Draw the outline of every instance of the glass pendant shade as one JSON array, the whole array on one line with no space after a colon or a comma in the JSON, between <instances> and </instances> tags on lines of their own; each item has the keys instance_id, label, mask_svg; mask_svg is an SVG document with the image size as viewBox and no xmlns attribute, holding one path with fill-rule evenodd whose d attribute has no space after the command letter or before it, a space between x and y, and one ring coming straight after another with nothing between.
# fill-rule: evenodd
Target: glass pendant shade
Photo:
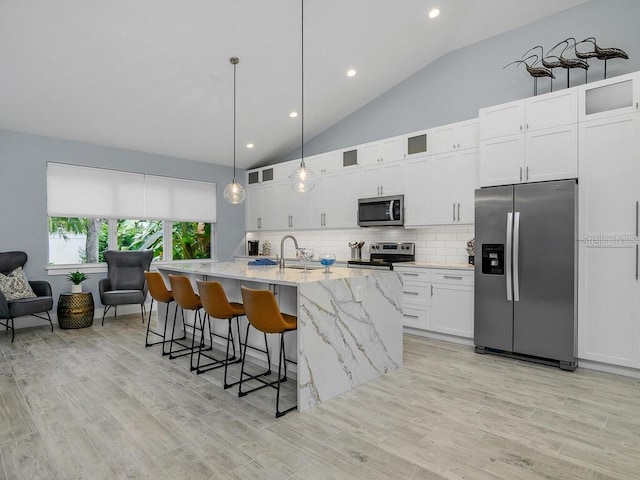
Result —
<instances>
[{"instance_id":1,"label":"glass pendant shade","mask_svg":"<svg viewBox=\"0 0 640 480\"><path fill-rule=\"evenodd\" d=\"M302 162L300 166L291 174L289 178L291 187L295 192L302 193L308 192L314 188L316 179L315 174Z\"/></svg>"},{"instance_id":2,"label":"glass pendant shade","mask_svg":"<svg viewBox=\"0 0 640 480\"><path fill-rule=\"evenodd\" d=\"M224 199L228 202L232 204L240 204L245 200L246 196L246 191L242 185L236 182L235 177L232 182L225 187L223 194Z\"/></svg>"}]
</instances>

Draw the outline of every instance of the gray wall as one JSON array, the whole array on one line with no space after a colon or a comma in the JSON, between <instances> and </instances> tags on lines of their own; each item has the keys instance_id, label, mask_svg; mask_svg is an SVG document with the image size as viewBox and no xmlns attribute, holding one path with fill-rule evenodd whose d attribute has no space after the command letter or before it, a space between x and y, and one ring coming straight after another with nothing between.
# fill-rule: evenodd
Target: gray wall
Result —
<instances>
[{"instance_id":1,"label":"gray wall","mask_svg":"<svg viewBox=\"0 0 640 480\"><path fill-rule=\"evenodd\" d=\"M523 66L503 68L507 63L520 58L531 46L542 45L547 50L570 35L578 40L595 36L600 47L620 47L628 53L630 60L613 60L608 63L608 77L640 70L640 29L637 24L640 17L640 0L594 0L587 3L533 23L445 55L314 138L305 143L305 156L324 152L401 134L476 117L480 108L528 97L533 95L533 81ZM603 79L603 62L592 58L588 75L589 81ZM564 70L555 69L554 91L566 87L566 74ZM571 71L571 86L584 84L584 70ZM550 81L542 78L538 83L538 94L549 92ZM300 158L298 150L282 160ZM591 45L585 44L580 49L588 50Z\"/></svg>"},{"instance_id":2,"label":"gray wall","mask_svg":"<svg viewBox=\"0 0 640 480\"><path fill-rule=\"evenodd\" d=\"M29 279L50 280L56 298L59 293L69 291L69 282L62 276L47 276L46 266L48 261L48 223L46 193L46 165L47 161L113 169L141 173L217 182L217 194L216 257L222 261L230 259L234 251L244 238L245 205L229 205L222 197L223 190L232 177L232 168L205 163L74 142L45 137L0 130L0 225L0 251L21 250L28 252L29 259L26 265L26 274ZM105 275L91 275L89 280L85 282L85 290L92 289L98 307L97 279ZM241 170L238 178L244 178Z\"/></svg>"}]
</instances>

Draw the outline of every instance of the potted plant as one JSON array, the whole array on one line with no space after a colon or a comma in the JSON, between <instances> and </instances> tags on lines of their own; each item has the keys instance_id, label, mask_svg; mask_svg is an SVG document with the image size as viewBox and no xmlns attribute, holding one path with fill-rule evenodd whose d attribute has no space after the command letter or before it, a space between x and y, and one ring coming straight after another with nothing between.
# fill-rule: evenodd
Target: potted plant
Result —
<instances>
[{"instance_id":1,"label":"potted plant","mask_svg":"<svg viewBox=\"0 0 640 480\"><path fill-rule=\"evenodd\" d=\"M70 273L66 275L67 279L72 282L71 293L82 293L82 282L88 278L85 273L79 271L75 271Z\"/></svg>"}]
</instances>

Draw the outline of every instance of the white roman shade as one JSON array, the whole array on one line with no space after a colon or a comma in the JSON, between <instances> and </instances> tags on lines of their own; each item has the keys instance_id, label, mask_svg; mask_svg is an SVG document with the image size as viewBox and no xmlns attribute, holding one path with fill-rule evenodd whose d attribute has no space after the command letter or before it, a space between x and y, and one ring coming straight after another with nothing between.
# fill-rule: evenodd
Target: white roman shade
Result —
<instances>
[{"instance_id":1,"label":"white roman shade","mask_svg":"<svg viewBox=\"0 0 640 480\"><path fill-rule=\"evenodd\" d=\"M196 181L95 168L55 163L47 163L47 207L49 216L116 218L180 221L191 221L216 222L216 183Z\"/></svg>"}]
</instances>

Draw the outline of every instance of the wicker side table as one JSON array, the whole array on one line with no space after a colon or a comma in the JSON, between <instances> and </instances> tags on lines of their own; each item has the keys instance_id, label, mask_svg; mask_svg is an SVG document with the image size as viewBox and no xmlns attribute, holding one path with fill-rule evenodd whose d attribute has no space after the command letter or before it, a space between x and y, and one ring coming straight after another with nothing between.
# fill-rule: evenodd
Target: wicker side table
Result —
<instances>
[{"instance_id":1,"label":"wicker side table","mask_svg":"<svg viewBox=\"0 0 640 480\"><path fill-rule=\"evenodd\" d=\"M94 302L92 293L62 293L59 297L57 309L58 324L61 329L74 329L90 327L92 325L94 317Z\"/></svg>"}]
</instances>

